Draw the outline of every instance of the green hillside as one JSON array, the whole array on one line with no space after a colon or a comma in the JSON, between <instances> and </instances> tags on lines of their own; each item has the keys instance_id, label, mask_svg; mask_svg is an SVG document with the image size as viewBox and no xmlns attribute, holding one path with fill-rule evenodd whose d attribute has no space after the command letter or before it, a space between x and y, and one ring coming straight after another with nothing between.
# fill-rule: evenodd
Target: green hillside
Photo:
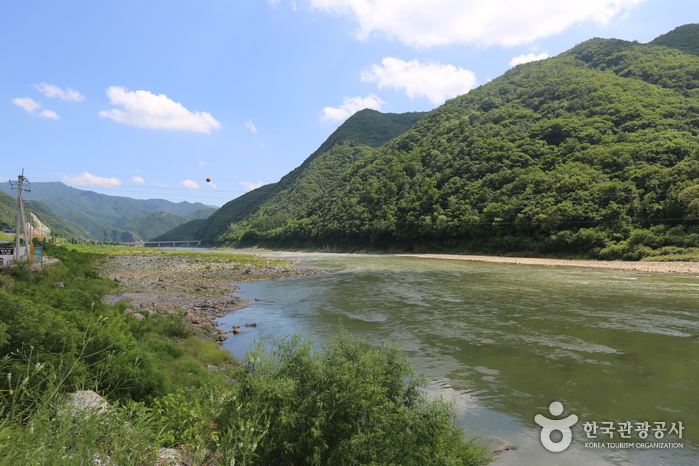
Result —
<instances>
[{"instance_id":1,"label":"green hillside","mask_svg":"<svg viewBox=\"0 0 699 466\"><path fill-rule=\"evenodd\" d=\"M163 212L154 212L146 216L142 216L126 222L120 225L126 231L138 232L140 237L145 240L161 235L186 222L183 217Z\"/></svg>"},{"instance_id":2,"label":"green hillside","mask_svg":"<svg viewBox=\"0 0 699 466\"><path fill-rule=\"evenodd\" d=\"M272 183L253 190L240 196L225 204L215 212L202 224L188 223L189 227L197 225L197 229L187 234L201 240L205 244L214 244L217 240L218 236L224 232L232 223L236 223L241 221L248 216L257 211L264 202L277 192L277 183ZM174 240L166 235L164 239Z\"/></svg>"},{"instance_id":3,"label":"green hillside","mask_svg":"<svg viewBox=\"0 0 699 466\"><path fill-rule=\"evenodd\" d=\"M0 230L14 230L15 226L15 214L17 202L15 198L4 192L0 192Z\"/></svg>"},{"instance_id":4,"label":"green hillside","mask_svg":"<svg viewBox=\"0 0 699 466\"><path fill-rule=\"evenodd\" d=\"M226 244L363 249L576 255L612 259L636 259L651 255L692 251L699 241L699 57L676 48L616 40L592 39L552 59L517 66L491 82L445 103L418 122L414 128L356 163L288 225L265 231L229 229L222 239ZM667 44L698 31L699 25L690 25L663 36Z\"/></svg>"},{"instance_id":5,"label":"green hillside","mask_svg":"<svg viewBox=\"0 0 699 466\"><path fill-rule=\"evenodd\" d=\"M345 168L365 156L375 148L407 131L423 116L426 112L414 112L402 114L386 114L366 108L350 117L312 154L298 167L283 177L279 182L263 186L229 202L213 214L198 229L194 236L200 239L206 244L214 244L219 236L227 230L231 224L235 224L239 231L257 230L261 229L266 230L284 225L291 219L301 214L325 188L337 178Z\"/></svg>"},{"instance_id":6,"label":"green hillside","mask_svg":"<svg viewBox=\"0 0 699 466\"><path fill-rule=\"evenodd\" d=\"M125 241L148 240L190 220L205 218L217 209L202 204L186 202L175 203L160 199L151 199L145 200L114 196L73 188L59 182L39 182L31 184L31 199L45 203L57 214L77 224L85 230L81 236L91 237L101 241ZM9 183L0 183L0 191L11 192Z\"/></svg>"},{"instance_id":7,"label":"green hillside","mask_svg":"<svg viewBox=\"0 0 699 466\"><path fill-rule=\"evenodd\" d=\"M205 223L205 219L195 219L180 225L162 234L150 239L152 241L178 241L197 240L196 233L200 227Z\"/></svg>"},{"instance_id":8,"label":"green hillside","mask_svg":"<svg viewBox=\"0 0 699 466\"><path fill-rule=\"evenodd\" d=\"M91 236L84 228L58 215L54 212L44 203L36 201L27 201L28 210L35 214L39 220L51 229L52 236L57 236L65 238L90 238Z\"/></svg>"},{"instance_id":9,"label":"green hillside","mask_svg":"<svg viewBox=\"0 0 699 466\"><path fill-rule=\"evenodd\" d=\"M669 47L677 49L683 52L699 56L699 29L697 24L688 24L676 28L672 31L666 34L660 36L653 40L650 44Z\"/></svg>"},{"instance_id":10,"label":"green hillside","mask_svg":"<svg viewBox=\"0 0 699 466\"><path fill-rule=\"evenodd\" d=\"M89 237L90 235L81 227L57 215L45 204L35 201L28 201L26 204L26 214L32 213L36 215L39 220L50 228L53 236L70 237ZM15 229L15 216L17 204L17 199L0 190L0 231Z\"/></svg>"}]
</instances>

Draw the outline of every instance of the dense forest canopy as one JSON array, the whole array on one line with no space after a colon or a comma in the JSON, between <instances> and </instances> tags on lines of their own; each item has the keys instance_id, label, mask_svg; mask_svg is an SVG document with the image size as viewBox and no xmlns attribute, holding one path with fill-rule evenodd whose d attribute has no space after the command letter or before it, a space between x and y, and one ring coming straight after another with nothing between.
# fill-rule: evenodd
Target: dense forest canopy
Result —
<instances>
[{"instance_id":1,"label":"dense forest canopy","mask_svg":"<svg viewBox=\"0 0 699 466\"><path fill-rule=\"evenodd\" d=\"M699 28L697 28L697 24L689 24L680 26L669 32L658 37L651 42L651 44L665 46L677 49L683 52L699 56Z\"/></svg>"},{"instance_id":2,"label":"dense forest canopy","mask_svg":"<svg viewBox=\"0 0 699 466\"><path fill-rule=\"evenodd\" d=\"M493 81L452 100L426 115L410 130L352 164L332 185L317 185L316 195L302 213L297 207L287 210L295 217L280 226L262 218L234 225L219 239L224 243L242 245L259 244L280 247L312 247L573 255L612 259L637 259L652 255L692 252L699 239L699 57L679 48L609 39L591 39L554 58L517 66ZM679 38L667 33L659 42L671 44L697 34L698 24L676 29ZM283 208L269 209L269 220Z\"/></svg>"}]
</instances>

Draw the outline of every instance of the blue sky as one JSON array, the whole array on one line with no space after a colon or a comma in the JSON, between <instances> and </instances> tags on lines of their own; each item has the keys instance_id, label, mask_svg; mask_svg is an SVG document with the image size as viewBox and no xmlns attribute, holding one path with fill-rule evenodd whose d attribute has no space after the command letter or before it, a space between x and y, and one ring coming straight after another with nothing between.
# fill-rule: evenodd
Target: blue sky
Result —
<instances>
[{"instance_id":1,"label":"blue sky","mask_svg":"<svg viewBox=\"0 0 699 466\"><path fill-rule=\"evenodd\" d=\"M664 0L317 0L152 0L48 1L1 1L0 7L0 64L0 180L16 179L23 169L30 182L60 181L77 188L133 198L155 198L220 205L261 184L274 182L300 164L353 112L367 107L394 113L429 110L506 72L514 63L554 56L594 36L646 42L683 24L699 22L699 2Z\"/></svg>"}]
</instances>

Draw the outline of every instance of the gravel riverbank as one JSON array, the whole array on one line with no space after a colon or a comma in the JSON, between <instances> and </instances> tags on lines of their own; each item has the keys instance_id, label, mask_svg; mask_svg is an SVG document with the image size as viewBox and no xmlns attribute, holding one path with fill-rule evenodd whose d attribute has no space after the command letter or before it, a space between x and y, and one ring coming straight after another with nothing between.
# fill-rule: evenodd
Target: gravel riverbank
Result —
<instances>
[{"instance_id":1,"label":"gravel riverbank","mask_svg":"<svg viewBox=\"0 0 699 466\"><path fill-rule=\"evenodd\" d=\"M699 274L699 262L652 262L641 261L637 262L623 261L566 260L562 259L527 258L494 256L438 254L392 254L396 256L415 257L421 258L455 260L497 263L548 266L562 266L628 270L647 272L674 273L682 273Z\"/></svg>"},{"instance_id":2,"label":"gravel riverbank","mask_svg":"<svg viewBox=\"0 0 699 466\"><path fill-rule=\"evenodd\" d=\"M150 255L132 255L111 256L100 267L102 275L120 283L119 294L106 296L106 301L113 302L128 300L131 311L143 315L155 313L181 315L196 329L220 342L226 339L225 331L217 329L215 319L247 306L251 301L232 295L238 288L231 283L265 280L276 280L314 275L328 272L323 270L295 268L298 262L259 257L249 263L237 261L231 261L229 257L215 258L195 254L187 255L154 254Z\"/></svg>"}]
</instances>

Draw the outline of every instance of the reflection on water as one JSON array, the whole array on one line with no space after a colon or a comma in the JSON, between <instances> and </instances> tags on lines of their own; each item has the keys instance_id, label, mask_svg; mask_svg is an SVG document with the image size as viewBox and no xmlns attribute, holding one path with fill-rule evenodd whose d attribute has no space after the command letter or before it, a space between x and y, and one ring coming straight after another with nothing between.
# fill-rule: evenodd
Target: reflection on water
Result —
<instances>
[{"instance_id":1,"label":"reflection on water","mask_svg":"<svg viewBox=\"0 0 699 466\"><path fill-rule=\"evenodd\" d=\"M240 284L243 297L264 299L219 320L226 325L257 321L257 328L244 328L244 335L232 336L224 345L240 359L254 339L270 339L301 330L321 344L342 324L349 332L372 344L400 342L417 371L430 377L430 395L454 400L461 422L470 426L468 431L494 446L507 442L518 450L503 453L499 464L695 464L699 450L699 398L696 389L699 378L699 276L658 274L629 271L513 265L365 255L275 253L274 256L303 257L306 266L332 269L335 273L291 280ZM644 422L684 422L683 438L666 434L664 440L610 437L587 440L581 426L585 421ZM551 401L560 401L565 407L564 417L573 412L581 419L575 427L573 445L563 453L551 453L542 448L534 415L545 414ZM683 442L684 449L591 449L584 446L588 442Z\"/></svg>"}]
</instances>

